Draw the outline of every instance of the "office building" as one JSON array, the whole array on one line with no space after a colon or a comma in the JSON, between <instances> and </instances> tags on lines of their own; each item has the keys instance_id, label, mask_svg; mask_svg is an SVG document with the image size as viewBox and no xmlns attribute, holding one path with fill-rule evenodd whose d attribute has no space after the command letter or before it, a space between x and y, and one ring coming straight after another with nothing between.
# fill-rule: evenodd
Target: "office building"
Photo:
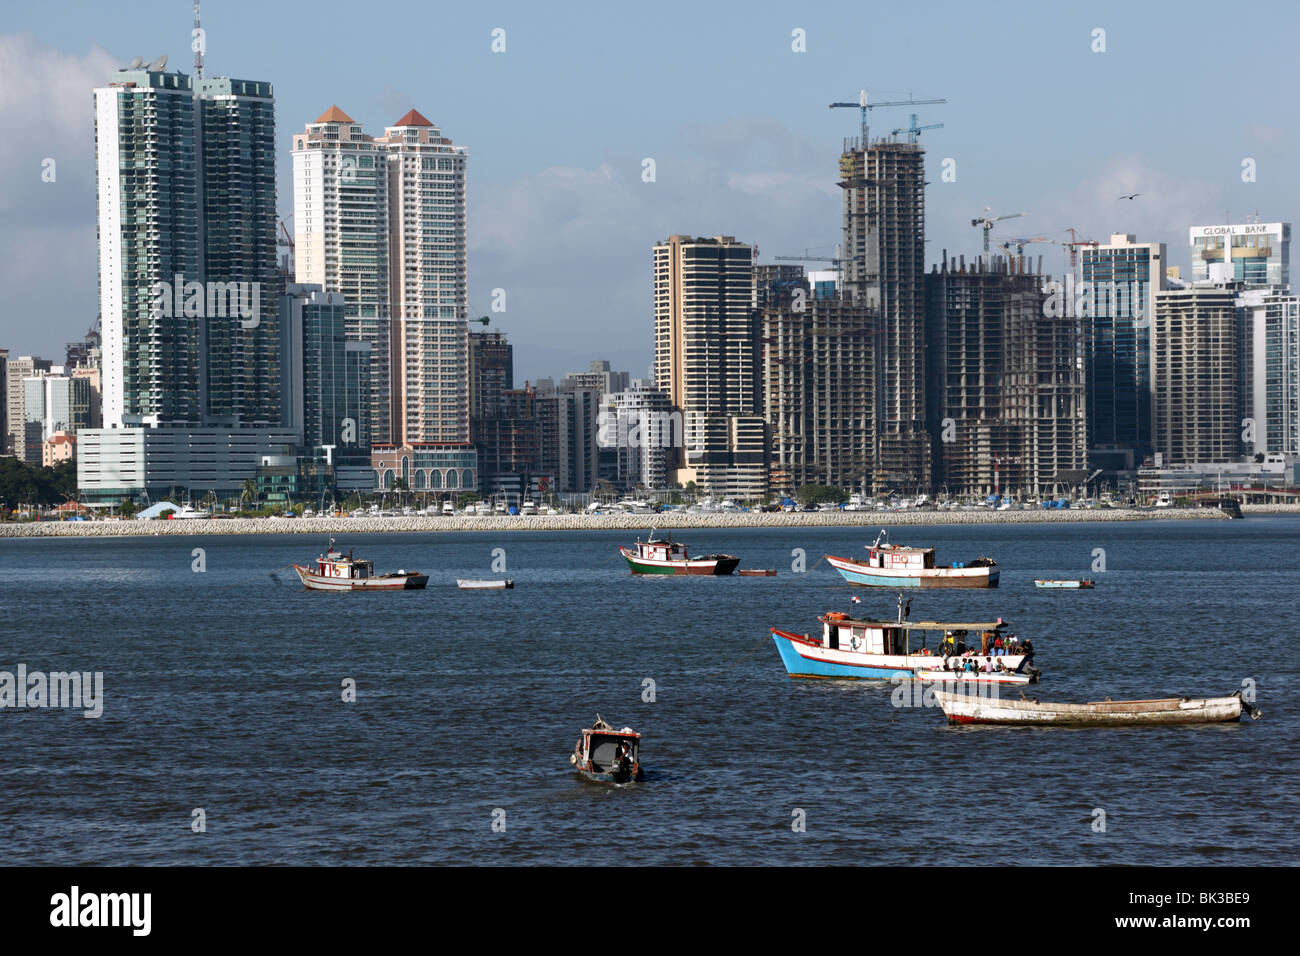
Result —
<instances>
[{"instance_id":1,"label":"office building","mask_svg":"<svg viewBox=\"0 0 1300 956\"><path fill-rule=\"evenodd\" d=\"M1291 236L1291 224L1286 222L1257 223L1191 226L1188 232L1192 255L1192 282L1240 282L1249 287L1269 286L1280 289L1289 287L1289 251Z\"/></svg>"},{"instance_id":2,"label":"office building","mask_svg":"<svg viewBox=\"0 0 1300 956\"><path fill-rule=\"evenodd\" d=\"M1082 281L1091 303L1084 320L1084 354L1090 452L1096 465L1112 470L1129 470L1152 452L1153 387L1151 372L1151 323L1154 317L1154 293L1165 288L1166 248L1164 243L1138 243L1134 234L1114 234L1108 244L1081 248Z\"/></svg>"}]
</instances>

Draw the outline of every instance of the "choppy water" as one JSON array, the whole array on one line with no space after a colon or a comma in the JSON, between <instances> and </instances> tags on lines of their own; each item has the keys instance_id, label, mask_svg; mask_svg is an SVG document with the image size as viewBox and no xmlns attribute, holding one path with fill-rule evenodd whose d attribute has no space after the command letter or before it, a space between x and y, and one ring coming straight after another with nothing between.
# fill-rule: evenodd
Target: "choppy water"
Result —
<instances>
[{"instance_id":1,"label":"choppy water","mask_svg":"<svg viewBox=\"0 0 1300 956\"><path fill-rule=\"evenodd\" d=\"M847 588L819 556L860 553L864 529L698 531L685 538L693 552L734 551L746 567L778 567L778 578L632 578L614 549L631 535L605 532L365 536L340 540L384 569L419 568L432 575L428 591L380 595L305 593L285 566L316 556L322 543L297 536L0 541L0 667L104 672L104 716L88 721L77 711L0 710L0 834L10 863L588 863L666 864L1026 863L1272 864L1300 862L1300 797L1296 797L1297 713L1291 680L1299 660L1300 518L1054 525L1000 525L897 529L899 543L937 544L941 561L991 555L1003 565L1001 588L985 592L914 592L913 617L1005 618L1034 642L1044 677L1034 696L1069 700L1229 693L1254 677L1264 720L1206 727L1093 730L948 727L937 710L892 707L890 684L789 680L768 634L769 625L809 632L819 612L849 609L849 593L864 597L858 613L893 615L893 593ZM577 780L566 758L594 712L643 732L648 782L614 790ZM492 577L493 548L505 548L513 592L458 592L456 576ZM1037 592L1031 582L1036 577L1095 577L1095 592ZM806 549L808 574L791 574L792 548ZM205 809L207 833L191 832L192 809ZM341 702L343 679L357 681L357 702ZM206 572L193 572L193 547L205 548ZM644 679L655 681L655 702L642 702ZM793 832L794 810L804 810L807 832ZM1106 832L1093 832L1096 808L1106 811ZM1104 549L1105 573L1092 571L1096 548Z\"/></svg>"}]
</instances>

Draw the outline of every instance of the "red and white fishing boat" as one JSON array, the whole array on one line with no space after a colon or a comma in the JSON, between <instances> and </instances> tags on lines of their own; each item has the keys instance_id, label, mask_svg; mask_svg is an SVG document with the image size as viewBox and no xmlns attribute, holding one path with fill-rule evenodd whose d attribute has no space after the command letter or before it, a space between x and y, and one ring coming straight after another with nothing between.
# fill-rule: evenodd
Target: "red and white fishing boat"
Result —
<instances>
[{"instance_id":1,"label":"red and white fishing boat","mask_svg":"<svg viewBox=\"0 0 1300 956\"><path fill-rule=\"evenodd\" d=\"M726 554L713 554L691 558L684 544L671 541L671 534L665 539L655 539L652 532L651 539L643 542L639 540L635 543L635 548L620 547L620 551L628 563L632 574L731 575L740 563L740 557Z\"/></svg>"},{"instance_id":2,"label":"red and white fishing boat","mask_svg":"<svg viewBox=\"0 0 1300 956\"><path fill-rule=\"evenodd\" d=\"M388 574L376 575L372 561L354 558L351 551L345 555L335 550L332 538L326 553L318 557L315 567L291 564L305 587L314 590L337 591L380 591L422 589L428 584L428 576L418 572L402 570Z\"/></svg>"}]
</instances>

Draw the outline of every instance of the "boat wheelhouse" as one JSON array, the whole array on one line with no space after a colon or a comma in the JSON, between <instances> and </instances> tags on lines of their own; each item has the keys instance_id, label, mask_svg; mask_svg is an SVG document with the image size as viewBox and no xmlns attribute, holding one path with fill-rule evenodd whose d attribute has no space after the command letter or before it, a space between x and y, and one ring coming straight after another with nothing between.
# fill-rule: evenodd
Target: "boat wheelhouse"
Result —
<instances>
[{"instance_id":1,"label":"boat wheelhouse","mask_svg":"<svg viewBox=\"0 0 1300 956\"><path fill-rule=\"evenodd\" d=\"M639 760L639 747L642 735L627 727L617 731L598 714L592 727L584 729L570 757L570 762L578 772L588 779L597 782L622 783L644 780L644 775Z\"/></svg>"},{"instance_id":2,"label":"boat wheelhouse","mask_svg":"<svg viewBox=\"0 0 1300 956\"><path fill-rule=\"evenodd\" d=\"M880 679L905 678L937 681L1011 684L1036 682L1040 674L1032 665L1033 653L1031 644L1021 645L1002 619L990 622L911 621L906 618L906 610L900 596L898 619L893 621L855 619L842 612L830 612L818 618L822 629L817 637L770 628L786 670L791 677L837 679Z\"/></svg>"},{"instance_id":3,"label":"boat wheelhouse","mask_svg":"<svg viewBox=\"0 0 1300 956\"><path fill-rule=\"evenodd\" d=\"M403 569L392 573L376 575L372 561L355 558L351 551L346 555L334 549L334 539L331 539L326 553L318 557L314 567L291 564L305 587L312 590L339 591L381 591L423 589L427 584L429 576L416 572L409 572Z\"/></svg>"},{"instance_id":4,"label":"boat wheelhouse","mask_svg":"<svg viewBox=\"0 0 1300 956\"><path fill-rule=\"evenodd\" d=\"M653 532L649 540L636 542L634 548L620 547L620 552L626 560L633 574L730 575L735 571L740 561L737 556L726 554L712 554L691 558L684 543L672 541L671 535L663 539L654 538Z\"/></svg>"},{"instance_id":5,"label":"boat wheelhouse","mask_svg":"<svg viewBox=\"0 0 1300 956\"><path fill-rule=\"evenodd\" d=\"M849 584L872 587L911 588L992 588L998 586L999 570L996 562L989 558L979 557L969 562L940 565L936 563L935 549L904 546L889 543L887 530L882 530L875 541L866 547L869 553L866 562L827 554L826 559Z\"/></svg>"}]
</instances>

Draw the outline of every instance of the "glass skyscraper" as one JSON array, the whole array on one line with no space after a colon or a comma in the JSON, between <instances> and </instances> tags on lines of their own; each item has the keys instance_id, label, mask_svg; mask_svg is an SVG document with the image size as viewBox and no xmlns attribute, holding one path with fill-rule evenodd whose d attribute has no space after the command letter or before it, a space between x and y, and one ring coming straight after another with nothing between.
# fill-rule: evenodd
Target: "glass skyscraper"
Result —
<instances>
[{"instance_id":1,"label":"glass skyscraper","mask_svg":"<svg viewBox=\"0 0 1300 956\"><path fill-rule=\"evenodd\" d=\"M1082 249L1082 279L1091 304L1084 319L1084 354L1088 441L1090 449L1131 449L1139 461L1153 450L1153 395L1151 360L1151 328L1155 292L1164 289L1166 250L1164 243L1137 243L1133 235L1115 234L1108 244Z\"/></svg>"}]
</instances>

